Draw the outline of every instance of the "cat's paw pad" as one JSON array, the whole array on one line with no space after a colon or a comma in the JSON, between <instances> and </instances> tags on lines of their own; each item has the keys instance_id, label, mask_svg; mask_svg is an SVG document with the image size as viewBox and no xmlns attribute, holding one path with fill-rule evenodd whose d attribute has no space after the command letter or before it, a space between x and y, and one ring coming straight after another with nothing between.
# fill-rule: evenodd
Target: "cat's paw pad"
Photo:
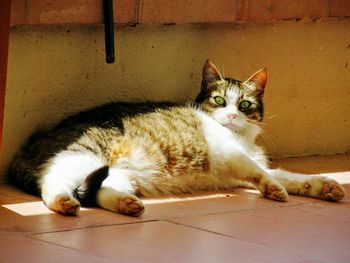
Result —
<instances>
[{"instance_id":1,"label":"cat's paw pad","mask_svg":"<svg viewBox=\"0 0 350 263\"><path fill-rule=\"evenodd\" d=\"M65 215L71 215L73 216L78 214L80 210L80 205L79 201L74 198L67 195L60 195L55 198L55 205L56 211Z\"/></svg>"},{"instance_id":2,"label":"cat's paw pad","mask_svg":"<svg viewBox=\"0 0 350 263\"><path fill-rule=\"evenodd\" d=\"M282 186L280 186L273 184L268 184L267 186L266 184L264 195L268 198L275 200L284 202L287 201L288 197L288 193L286 191Z\"/></svg>"},{"instance_id":3,"label":"cat's paw pad","mask_svg":"<svg viewBox=\"0 0 350 263\"><path fill-rule=\"evenodd\" d=\"M118 209L119 213L135 216L139 216L143 214L145 209L143 204L140 200L132 198L133 197L125 197L127 198L120 199L118 203Z\"/></svg>"},{"instance_id":4,"label":"cat's paw pad","mask_svg":"<svg viewBox=\"0 0 350 263\"><path fill-rule=\"evenodd\" d=\"M345 196L345 191L343 187L337 182L334 180L331 180L324 182L323 187L321 193L321 198L326 200L329 201L337 201L342 200Z\"/></svg>"}]
</instances>

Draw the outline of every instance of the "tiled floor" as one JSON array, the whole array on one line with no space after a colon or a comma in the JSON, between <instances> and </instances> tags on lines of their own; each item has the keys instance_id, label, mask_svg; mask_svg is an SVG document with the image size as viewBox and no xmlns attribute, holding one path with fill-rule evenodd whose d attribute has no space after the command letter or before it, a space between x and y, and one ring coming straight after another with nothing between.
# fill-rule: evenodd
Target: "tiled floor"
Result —
<instances>
[{"instance_id":1,"label":"tiled floor","mask_svg":"<svg viewBox=\"0 0 350 263\"><path fill-rule=\"evenodd\" d=\"M67 217L50 212L38 198L26 194L9 185L0 185L0 262L154 262L268 262L333 263L350 262L350 200L349 195L341 203L330 203L313 199L290 196L287 204L264 199L256 191L250 190L238 189L231 193L212 193L178 198L145 200L146 212L142 217L136 218L120 215L99 209L83 209L78 217ZM277 161L273 164L294 171L316 174L322 173L339 180L350 194L350 155L337 156L296 158Z\"/></svg>"}]
</instances>

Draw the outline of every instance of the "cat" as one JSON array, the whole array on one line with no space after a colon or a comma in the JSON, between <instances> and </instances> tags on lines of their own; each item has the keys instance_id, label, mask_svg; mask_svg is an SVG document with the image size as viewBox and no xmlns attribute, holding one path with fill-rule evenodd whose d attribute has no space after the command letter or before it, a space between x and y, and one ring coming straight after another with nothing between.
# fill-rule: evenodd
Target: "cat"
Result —
<instances>
[{"instance_id":1,"label":"cat","mask_svg":"<svg viewBox=\"0 0 350 263\"><path fill-rule=\"evenodd\" d=\"M245 81L241 81L222 76L214 64L207 60L203 66L201 90L193 103L184 105L168 102L113 103L80 113L64 120L51 130L34 134L15 157L9 168L10 179L19 186L31 193L40 195L48 208L59 213L67 215L78 215L81 205L88 206L95 205L114 212L135 216L140 216L144 211L144 206L139 197L165 196L204 191L230 190L234 187L255 187L264 197L279 201L287 201L288 193L334 201L344 199L345 191L339 183L326 177L295 174L279 169L270 169L262 147L258 146L255 141L261 130L259 124L264 116L263 97L267 81L267 70L261 69Z\"/></svg>"}]
</instances>

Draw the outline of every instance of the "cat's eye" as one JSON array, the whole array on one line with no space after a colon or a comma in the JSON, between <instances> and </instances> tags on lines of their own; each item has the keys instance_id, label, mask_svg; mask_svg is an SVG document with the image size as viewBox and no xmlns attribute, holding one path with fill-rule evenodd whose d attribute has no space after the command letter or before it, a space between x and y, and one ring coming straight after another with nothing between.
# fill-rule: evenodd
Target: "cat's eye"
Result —
<instances>
[{"instance_id":1,"label":"cat's eye","mask_svg":"<svg viewBox=\"0 0 350 263\"><path fill-rule=\"evenodd\" d=\"M226 102L224 98L220 96L216 96L215 98L214 96L214 99L216 103L217 104L221 106L223 106L227 103Z\"/></svg>"},{"instance_id":2,"label":"cat's eye","mask_svg":"<svg viewBox=\"0 0 350 263\"><path fill-rule=\"evenodd\" d=\"M240 110L246 110L250 108L252 104L250 101L244 100L240 102L239 107Z\"/></svg>"}]
</instances>

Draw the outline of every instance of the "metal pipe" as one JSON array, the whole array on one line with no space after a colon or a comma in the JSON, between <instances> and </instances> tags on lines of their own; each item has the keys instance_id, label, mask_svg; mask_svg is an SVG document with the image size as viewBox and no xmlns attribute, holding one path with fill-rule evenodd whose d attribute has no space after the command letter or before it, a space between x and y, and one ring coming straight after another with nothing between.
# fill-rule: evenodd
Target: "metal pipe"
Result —
<instances>
[{"instance_id":1,"label":"metal pipe","mask_svg":"<svg viewBox=\"0 0 350 263\"><path fill-rule=\"evenodd\" d=\"M114 30L113 9L113 0L103 0L104 23L105 35L105 41L106 61L108 63L114 63L115 59L114 37Z\"/></svg>"}]
</instances>

